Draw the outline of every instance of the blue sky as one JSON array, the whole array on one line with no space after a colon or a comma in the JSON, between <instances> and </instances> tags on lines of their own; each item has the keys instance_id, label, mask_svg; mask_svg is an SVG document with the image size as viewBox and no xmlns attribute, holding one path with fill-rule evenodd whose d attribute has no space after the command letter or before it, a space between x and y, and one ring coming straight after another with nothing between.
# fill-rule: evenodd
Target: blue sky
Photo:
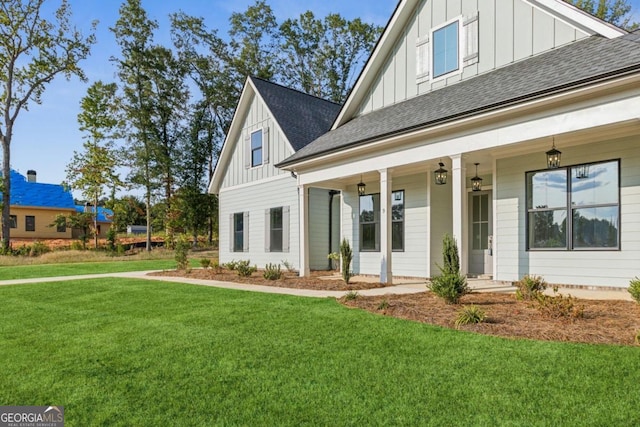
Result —
<instances>
[{"instance_id":1,"label":"blue sky","mask_svg":"<svg viewBox=\"0 0 640 427\"><path fill-rule=\"evenodd\" d=\"M11 157L12 168L24 174L30 169L36 170L38 182L61 183L66 177L65 171L74 151L82 151L82 135L78 130L77 117L80 101L91 83L98 80L107 82L116 81L115 66L109 61L109 57L118 56L119 52L109 28L114 26L122 0L70 0L74 23L88 33L91 21L98 19L97 44L93 46L91 57L80 63L89 80L86 84L74 79L67 81L63 77L59 77L47 87L41 105L31 104L28 111L23 111L17 119L12 142ZM255 0L184 0L177 2L166 0L142 0L143 6L151 18L157 20L160 26L156 34L156 41L170 47L168 14L181 10L191 15L204 17L209 28L217 28L221 36L227 36L229 15L234 12L243 12ZM357 2L330 0L267 0L280 22L287 18L296 17L308 10L312 10L317 17L323 17L329 13L338 13L349 19L359 17L367 22L385 25L397 4L396 0L381 0ZM59 1L52 1L51 6L59 5Z\"/></svg>"},{"instance_id":2,"label":"blue sky","mask_svg":"<svg viewBox=\"0 0 640 427\"><path fill-rule=\"evenodd\" d=\"M119 54L112 35L108 29L117 19L121 0L70 0L74 23L87 32L91 21L98 20L97 43L93 48L91 57L80 64L90 81L84 84L76 79L68 81L59 76L46 90L41 105L31 104L29 110L21 112L15 126L11 152L11 167L24 174L30 169L37 170L39 182L60 183L65 179L65 169L74 152L82 149L82 135L78 130L77 117L80 101L91 83L98 80L109 82L116 80L115 67L108 59ZM168 14L181 10L191 15L204 17L209 28L217 28L220 35L226 35L228 28L228 19L232 12L243 12L249 5L254 4L254 0L184 0L177 2L166 0L143 0L143 6L151 17L159 22L160 27L156 35L156 41L170 46ZM307 10L312 10L317 17L323 17L329 13L339 13L350 20L358 16L365 21L382 25L386 24L397 3L396 0L347 1L343 0L267 0L279 21L296 16ZM636 20L640 20L640 0L632 0ZM59 1L50 1L51 7L58 5Z\"/></svg>"}]
</instances>

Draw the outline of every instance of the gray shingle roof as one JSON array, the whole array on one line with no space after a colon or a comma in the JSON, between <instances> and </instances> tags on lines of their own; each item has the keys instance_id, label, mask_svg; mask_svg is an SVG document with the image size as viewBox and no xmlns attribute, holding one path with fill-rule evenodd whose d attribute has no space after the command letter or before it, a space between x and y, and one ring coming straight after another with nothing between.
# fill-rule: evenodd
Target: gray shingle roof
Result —
<instances>
[{"instance_id":1,"label":"gray shingle roof","mask_svg":"<svg viewBox=\"0 0 640 427\"><path fill-rule=\"evenodd\" d=\"M298 151L328 131L331 127L340 110L341 106L332 102L319 98L257 78L251 77L252 82L274 116L294 149Z\"/></svg>"},{"instance_id":2,"label":"gray shingle roof","mask_svg":"<svg viewBox=\"0 0 640 427\"><path fill-rule=\"evenodd\" d=\"M321 136L277 166L285 166L344 149L383 139L388 136L428 127L541 97L591 83L598 80L640 70L640 33L632 33L615 39L593 36L461 82L355 118L336 129Z\"/></svg>"}]
</instances>

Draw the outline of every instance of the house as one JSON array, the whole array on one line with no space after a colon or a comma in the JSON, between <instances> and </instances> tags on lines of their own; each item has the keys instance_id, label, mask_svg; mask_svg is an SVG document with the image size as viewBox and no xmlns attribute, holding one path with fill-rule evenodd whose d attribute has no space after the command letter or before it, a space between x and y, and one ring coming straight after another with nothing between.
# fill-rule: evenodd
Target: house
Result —
<instances>
[{"instance_id":1,"label":"house","mask_svg":"<svg viewBox=\"0 0 640 427\"><path fill-rule=\"evenodd\" d=\"M106 238L109 230L112 225L112 219L114 214L112 210L99 206L97 209L96 226L97 224L97 233L99 238ZM75 207L76 213L94 213L95 211L93 205L87 204L83 205L76 205ZM75 227L72 232L73 238L79 238L84 232L84 230Z\"/></svg>"},{"instance_id":2,"label":"house","mask_svg":"<svg viewBox=\"0 0 640 427\"><path fill-rule=\"evenodd\" d=\"M616 28L560 0L499 0L457 1L401 0L330 130L275 165L280 171L296 174L298 190L297 230L291 215L291 237L299 249L298 266L303 277L313 268L314 238L318 232L313 198L317 189L334 190L340 211L339 234L353 244L353 273L378 275L381 282L391 283L394 276L430 277L439 273L443 235L452 234L459 244L462 273L511 282L528 275L542 275L549 283L624 288L640 269L640 35ZM249 183L248 194L260 194Z\"/></svg>"},{"instance_id":3,"label":"house","mask_svg":"<svg viewBox=\"0 0 640 427\"><path fill-rule=\"evenodd\" d=\"M70 192L61 185L41 183L37 183L37 175L35 171L29 170L26 177L15 170L11 170L10 175L11 186L10 205L11 237L19 239L63 239L72 237L72 230L66 227L50 227L58 214L69 215L75 212L74 200Z\"/></svg>"},{"instance_id":4,"label":"house","mask_svg":"<svg viewBox=\"0 0 640 427\"><path fill-rule=\"evenodd\" d=\"M295 268L299 266L298 184L295 174L274 166L286 159L329 130L340 109L340 105L250 76L246 81L209 187L209 193L219 194L219 258L221 263L237 260L248 260L262 267L269 263L290 265ZM312 234L313 241L306 252L308 265L314 269L327 269L329 265L328 253L339 249L339 206L333 190L315 186L309 191L310 221L315 225Z\"/></svg>"}]
</instances>

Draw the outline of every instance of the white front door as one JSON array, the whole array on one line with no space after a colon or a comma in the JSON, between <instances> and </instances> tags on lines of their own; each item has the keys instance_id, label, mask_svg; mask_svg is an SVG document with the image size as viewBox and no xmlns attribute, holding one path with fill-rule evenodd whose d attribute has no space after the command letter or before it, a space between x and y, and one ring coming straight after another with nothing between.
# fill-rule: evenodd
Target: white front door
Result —
<instances>
[{"instance_id":1,"label":"white front door","mask_svg":"<svg viewBox=\"0 0 640 427\"><path fill-rule=\"evenodd\" d=\"M473 275L493 275L492 244L492 198L491 191L482 191L480 192L471 192L469 198L470 229L469 240L469 273Z\"/></svg>"}]
</instances>

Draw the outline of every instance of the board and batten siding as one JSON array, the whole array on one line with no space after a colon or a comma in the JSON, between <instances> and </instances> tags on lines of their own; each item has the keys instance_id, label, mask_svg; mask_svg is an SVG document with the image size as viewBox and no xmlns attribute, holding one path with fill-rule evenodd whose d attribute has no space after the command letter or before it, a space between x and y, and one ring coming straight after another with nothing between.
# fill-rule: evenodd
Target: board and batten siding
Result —
<instances>
[{"instance_id":1,"label":"board and batten siding","mask_svg":"<svg viewBox=\"0 0 640 427\"><path fill-rule=\"evenodd\" d=\"M232 187L281 175L286 175L290 174L273 166L294 154L289 145L263 101L258 96L254 95L251 104L243 120L242 132L235 141L226 141L234 147L232 157L227 167L225 176L220 189ZM269 128L267 140L268 161L257 167L247 167L247 160L249 145L247 138L251 133L265 128Z\"/></svg>"},{"instance_id":2,"label":"board and batten siding","mask_svg":"<svg viewBox=\"0 0 640 427\"><path fill-rule=\"evenodd\" d=\"M298 220L299 204L297 181L288 174L282 177L233 188L223 189L219 195L219 259L221 264L234 260L249 260L259 268L263 268L267 263L282 264L286 261L292 264L295 268L299 268L299 225ZM268 252L265 247L266 231L265 211L270 208L289 207L289 250L285 252ZM248 252L231 252L230 242L232 237L230 233L231 229L230 218L232 214L248 212Z\"/></svg>"},{"instance_id":3,"label":"board and batten siding","mask_svg":"<svg viewBox=\"0 0 640 427\"><path fill-rule=\"evenodd\" d=\"M405 242L405 251L393 251L392 256L392 273L396 276L421 277L428 277L430 273L430 254L428 184L429 178L426 173L408 176L392 177L392 191L404 190L405 204L404 236ZM359 252L359 201L356 185L350 187L343 193L342 222L343 236L349 239L354 253L354 259L352 265L353 271L358 274L379 275L381 263L381 252ZM367 182L367 194L379 193L379 182Z\"/></svg>"},{"instance_id":4,"label":"board and batten siding","mask_svg":"<svg viewBox=\"0 0 640 427\"><path fill-rule=\"evenodd\" d=\"M596 286L627 287L631 279L640 274L640 164L639 135L600 143L562 148L562 163L568 165L620 159L620 250L568 251L526 251L526 227L525 172L545 168L544 155L533 165L531 155L497 160L497 187L495 197L494 231L496 238L494 253L497 258L496 280L515 281L527 274L543 276L548 283Z\"/></svg>"},{"instance_id":5,"label":"board and batten siding","mask_svg":"<svg viewBox=\"0 0 640 427\"><path fill-rule=\"evenodd\" d=\"M359 114L364 114L411 98L428 92L495 69L589 36L585 33L522 0L449 0L429 1L425 0L419 3L402 36L392 50L359 108ZM461 16L464 20L476 14L478 15L478 62L463 67L462 73L453 73L451 77L443 79L417 79L417 42L431 36L432 29ZM428 50L431 58L431 43Z\"/></svg>"}]
</instances>

